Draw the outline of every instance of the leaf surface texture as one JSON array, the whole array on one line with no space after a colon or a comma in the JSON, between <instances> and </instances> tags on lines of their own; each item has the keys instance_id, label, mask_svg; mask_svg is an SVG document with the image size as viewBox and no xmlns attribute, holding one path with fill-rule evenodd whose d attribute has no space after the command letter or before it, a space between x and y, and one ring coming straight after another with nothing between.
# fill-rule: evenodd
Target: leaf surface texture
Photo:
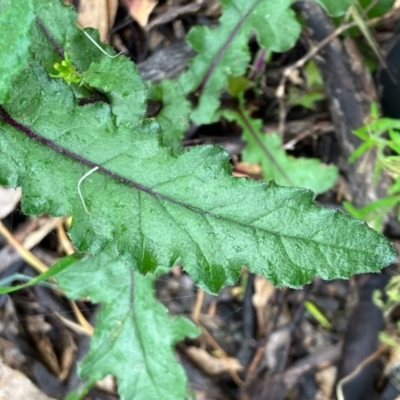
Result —
<instances>
[{"instance_id":1,"label":"leaf surface texture","mask_svg":"<svg viewBox=\"0 0 400 400\"><path fill-rule=\"evenodd\" d=\"M183 369L175 357L174 344L186 336L195 337L199 334L199 329L189 320L183 317L170 317L164 305L157 301L154 291L154 277L149 273L146 278L119 259L117 247L112 243L103 252L76 263L63 272L57 275L57 279L70 298L77 299L89 296L95 302L102 302L102 307L98 315L98 320L89 352L79 367L81 376L99 380L110 373L118 377L118 390L122 399L149 400L173 400L185 398L186 388L186 377Z\"/></svg>"},{"instance_id":2,"label":"leaf surface texture","mask_svg":"<svg viewBox=\"0 0 400 400\"><path fill-rule=\"evenodd\" d=\"M70 235L80 251L96 253L115 240L122 258L143 273L181 263L199 286L215 294L224 286L235 283L244 264L253 272L262 274L277 286L298 287L307 283L316 275L326 279L345 278L355 273L379 270L394 259L394 252L388 241L361 222L339 212L317 207L310 191L232 177L228 154L219 147L209 146L194 147L176 155L165 145L159 126L154 120L139 118L136 110L144 109L140 96L147 90L127 59L122 57L109 61L78 29L69 27L65 36L49 22L43 37L43 27L35 25L33 35L41 35L43 63L32 61L29 68L23 71L13 85L10 101L4 104L4 115L0 127L0 170L2 184L13 186L22 185L24 194L22 202L25 213L37 215L47 211L54 215L74 215ZM84 89L107 91L111 67L116 77L131 69L131 81L124 83L139 94L137 108L132 96L116 83L110 82L110 104L103 100L81 106L82 86L66 84L65 80L50 78L50 59L60 62L60 53L49 38L53 37L61 49L64 41L84 81L93 85ZM97 55L91 66L79 53L76 57L69 40L75 40L81 48ZM124 97L131 107L131 114L125 117L120 113L128 109L122 105ZM88 171L93 171L81 183L82 200L78 191L78 182ZM58 13L70 18L68 9L60 5ZM47 21L47 10L37 9L42 21ZM97 71L95 80L86 78L94 67Z\"/></svg>"}]
</instances>

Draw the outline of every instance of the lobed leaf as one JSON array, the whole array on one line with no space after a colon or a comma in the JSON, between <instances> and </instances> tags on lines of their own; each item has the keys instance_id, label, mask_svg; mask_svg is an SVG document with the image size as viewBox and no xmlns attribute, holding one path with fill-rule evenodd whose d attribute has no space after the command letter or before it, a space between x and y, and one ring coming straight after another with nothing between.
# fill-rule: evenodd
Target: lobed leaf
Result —
<instances>
[{"instance_id":1,"label":"lobed leaf","mask_svg":"<svg viewBox=\"0 0 400 400\"><path fill-rule=\"evenodd\" d=\"M229 76L238 76L243 75L250 60L250 55L247 42L251 33L255 32L260 45L272 51L283 51L293 46L298 37L300 30L300 26L296 20L294 13L290 8L292 0L269 1L261 0L222 0L223 11L218 28L209 28L205 26L192 28L187 37L188 43L199 53L191 61L187 72L181 75L179 81L187 94L192 94L195 98L197 105L191 115L192 120L199 124L211 123L217 119L216 112L219 106L219 97L221 90L227 86Z\"/></svg>"},{"instance_id":2,"label":"lobed leaf","mask_svg":"<svg viewBox=\"0 0 400 400\"><path fill-rule=\"evenodd\" d=\"M23 187L22 207L26 213L36 215L47 211L54 215L74 215L70 235L80 251L96 253L116 239L122 258L145 273L181 262L199 286L215 294L224 286L236 282L242 265L247 265L252 272L261 273L276 285L298 287L309 282L315 275L331 279L369 271L376 271L394 259L394 252L387 240L361 222L341 213L315 206L312 192L303 189L280 187L272 182L268 184L232 177L228 154L220 148L211 146L194 147L176 156L163 143L163 137L156 122L140 120L135 126L117 125L112 115L112 105L101 102L79 106L71 87L63 81L51 79L43 68L32 63L30 69L23 72L13 87L10 102L4 106L3 120L0 125L0 179L3 184ZM99 168L82 183L84 205L79 196L77 184L84 174L95 167Z\"/></svg>"},{"instance_id":3,"label":"lobed leaf","mask_svg":"<svg viewBox=\"0 0 400 400\"><path fill-rule=\"evenodd\" d=\"M58 282L70 298L77 299L90 296L91 300L102 304L89 352L79 367L80 375L97 381L110 374L118 378L118 390L122 399L149 400L173 400L185 398L187 382L184 370L175 358L173 345L185 337L196 337L200 332L191 321L183 317L169 317L167 309L156 299L154 291L154 277L150 274L144 277L120 259L116 243L112 243L100 253L76 263L57 275Z\"/></svg>"},{"instance_id":4,"label":"lobed leaf","mask_svg":"<svg viewBox=\"0 0 400 400\"><path fill-rule=\"evenodd\" d=\"M123 56L111 60L102 54L75 24L75 14L60 2L34 0L36 19L31 28L30 64L13 79L9 97L0 108L0 184L23 187L22 209L28 214L73 215L73 223L69 233L78 250L95 255L69 265L73 257L57 265L56 270L67 268L57 276L62 286L72 298L88 297L103 304L89 353L79 370L92 381L111 373L117 376L122 399L170 399L184 398L186 381L182 370L176 362L171 346L186 335L193 336L199 332L185 318L168 318L165 308L155 300L153 286L154 274L180 262L199 285L210 292L217 293L223 286L235 283L244 264L253 272L261 273L278 286L301 286L317 275L329 279L349 276L355 273L376 271L395 260L395 254L389 242L362 222L342 213L317 207L310 191L232 177L228 154L220 148L211 146L195 147L182 152L165 145L166 139L156 120L144 118L146 88L132 63ZM288 0L278 3L255 1L249 6L241 0L234 3L226 0L224 4L235 4L239 9L231 8L221 26L232 29L218 53L225 63L225 46L234 42L238 30L249 33L254 26L258 34L271 33L268 47L288 45L298 24L289 18L287 37L273 34L282 32L279 18L291 16ZM72 80L54 78L54 66L67 59L76 74ZM196 60L191 66L205 72ZM245 34L234 46L248 41ZM266 11L272 18L265 25ZM238 59L248 56L241 50ZM86 30L97 41L96 33ZM145 278L137 272L148 273Z\"/></svg>"},{"instance_id":5,"label":"lobed leaf","mask_svg":"<svg viewBox=\"0 0 400 400\"><path fill-rule=\"evenodd\" d=\"M9 103L4 104L0 126L0 181L7 186L23 186L22 206L26 213L36 215L46 212L56 215L74 215L70 235L78 249L84 252L96 253L116 240L123 259L144 273L155 271L159 266L168 267L181 262L199 286L215 294L224 286L235 283L244 264L252 271L262 274L276 285L298 287L309 282L315 275L331 279L369 271L377 271L394 259L393 247L387 241L362 223L341 213L320 208L313 201L313 194L305 189L289 188L232 177L228 154L220 148L211 146L195 147L175 156L163 142L163 136L156 121L140 119L138 113L129 116L130 124L119 124L116 108L127 111L121 104L124 98L123 88L117 84L112 86L112 96L119 99L118 104L99 101L81 106L76 88L62 80L50 78L47 66L51 53L50 48L64 51L54 37L64 38L58 27L56 37L44 19L33 27L34 42L45 39L41 46L45 59L45 69L35 61L14 82ZM101 62L105 58L82 33L75 33L69 26L67 37L84 47L89 43L96 51L97 82L106 82L111 69L117 77L130 69L131 62L124 57ZM132 69L126 85L135 85L139 94L146 89ZM140 95L135 103L135 98L126 99L133 110L142 107ZM80 68L86 63L88 70L93 71L88 62L76 55ZM78 189L78 183L88 171L92 172ZM59 15L69 9L59 4Z\"/></svg>"}]
</instances>

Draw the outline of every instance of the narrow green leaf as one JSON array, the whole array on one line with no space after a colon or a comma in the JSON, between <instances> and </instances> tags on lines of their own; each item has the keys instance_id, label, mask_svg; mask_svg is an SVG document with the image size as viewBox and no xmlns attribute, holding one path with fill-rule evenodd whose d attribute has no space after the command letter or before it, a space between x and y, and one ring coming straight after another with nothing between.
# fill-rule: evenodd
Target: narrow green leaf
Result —
<instances>
[{"instance_id":1,"label":"narrow green leaf","mask_svg":"<svg viewBox=\"0 0 400 400\"><path fill-rule=\"evenodd\" d=\"M354 161L358 158L364 153L368 150L373 147L374 143L370 140L367 141L369 142L365 142L360 145L351 155L349 158L349 163L355 162Z\"/></svg>"},{"instance_id":2,"label":"narrow green leaf","mask_svg":"<svg viewBox=\"0 0 400 400\"><path fill-rule=\"evenodd\" d=\"M393 119L389 118L378 118L378 119L366 125L366 130L367 128L369 132L373 132L374 136L378 136L382 134L386 131L390 129L400 129L400 120Z\"/></svg>"},{"instance_id":3,"label":"narrow green leaf","mask_svg":"<svg viewBox=\"0 0 400 400\"><path fill-rule=\"evenodd\" d=\"M397 177L392 185L388 190L388 194L391 195L398 193L400 190L400 178L398 177Z\"/></svg>"},{"instance_id":4,"label":"narrow green leaf","mask_svg":"<svg viewBox=\"0 0 400 400\"><path fill-rule=\"evenodd\" d=\"M10 293L21 289L30 286L37 284L55 276L57 274L63 271L70 266L81 259L83 255L78 254L74 254L69 256L64 257L46 271L28 281L27 283L10 287L0 287L0 294Z\"/></svg>"},{"instance_id":5,"label":"narrow green leaf","mask_svg":"<svg viewBox=\"0 0 400 400\"><path fill-rule=\"evenodd\" d=\"M370 140L370 134L368 129L367 126L363 126L363 127L357 129L353 131L353 134L357 136L366 141L369 140Z\"/></svg>"},{"instance_id":6,"label":"narrow green leaf","mask_svg":"<svg viewBox=\"0 0 400 400\"><path fill-rule=\"evenodd\" d=\"M363 218L370 213L378 209L386 206L387 207L391 208L398 204L400 200L400 196L389 196L380 199L368 204L365 206L360 210L363 214Z\"/></svg>"},{"instance_id":7,"label":"narrow green leaf","mask_svg":"<svg viewBox=\"0 0 400 400\"><path fill-rule=\"evenodd\" d=\"M201 332L191 321L183 317L170 317L165 307L155 299L154 286L154 277L150 274L143 276L135 271L120 258L116 243L112 243L101 253L76 263L57 276L60 285L72 299L90 296L91 300L102 304L89 352L79 368L83 377L99 380L110 373L118 378L118 390L122 399L131 400L171 400L184 399L186 391L186 377L183 369L177 361L173 349L176 342L187 336L195 338Z\"/></svg>"},{"instance_id":8,"label":"narrow green leaf","mask_svg":"<svg viewBox=\"0 0 400 400\"><path fill-rule=\"evenodd\" d=\"M304 305L307 310L324 328L329 329L331 328L331 323L330 325L329 321L317 306L316 304L310 301L306 301Z\"/></svg>"},{"instance_id":9,"label":"narrow green leaf","mask_svg":"<svg viewBox=\"0 0 400 400\"><path fill-rule=\"evenodd\" d=\"M363 219L364 215L364 214L361 210L357 208L351 203L347 201L343 201L343 206L348 213L357 218L362 219Z\"/></svg>"},{"instance_id":10,"label":"narrow green leaf","mask_svg":"<svg viewBox=\"0 0 400 400\"><path fill-rule=\"evenodd\" d=\"M3 34L3 38L0 42L0 104L7 99L10 86L15 76L27 65L29 53L30 37L30 26L34 18L33 7L33 0L0 0L0 30Z\"/></svg>"},{"instance_id":11,"label":"narrow green leaf","mask_svg":"<svg viewBox=\"0 0 400 400\"><path fill-rule=\"evenodd\" d=\"M400 134L396 132L397 131L391 129L390 131L389 129L389 136L391 140L389 141L388 139L387 144L387 146L391 148L393 150L398 154L400 155Z\"/></svg>"},{"instance_id":12,"label":"narrow green leaf","mask_svg":"<svg viewBox=\"0 0 400 400\"><path fill-rule=\"evenodd\" d=\"M324 93L317 91L310 91L306 93L302 94L302 92L293 87L294 90L290 90L289 97L287 103L288 105L293 106L298 105L310 110L315 110L315 103L326 98L326 96Z\"/></svg>"},{"instance_id":13,"label":"narrow green leaf","mask_svg":"<svg viewBox=\"0 0 400 400\"><path fill-rule=\"evenodd\" d=\"M251 33L255 31L259 45L272 51L283 51L293 46L298 37L300 30L300 24L296 21L294 13L290 8L292 0L269 1L261 0L222 0L223 11L219 27L211 29L205 26L192 28L187 37L188 43L199 53L190 63L188 71L181 76L179 80L186 93L195 95L198 105L190 117L198 124L205 124L217 120L216 112L219 106L219 96L222 89L228 86L228 76L240 76L244 74L250 59L250 55L247 43Z\"/></svg>"}]
</instances>

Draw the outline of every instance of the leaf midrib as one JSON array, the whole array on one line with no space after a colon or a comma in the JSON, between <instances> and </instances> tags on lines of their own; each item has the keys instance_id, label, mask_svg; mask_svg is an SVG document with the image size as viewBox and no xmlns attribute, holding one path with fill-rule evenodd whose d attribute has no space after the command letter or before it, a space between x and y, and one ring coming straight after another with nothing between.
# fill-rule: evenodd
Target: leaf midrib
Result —
<instances>
[{"instance_id":1,"label":"leaf midrib","mask_svg":"<svg viewBox=\"0 0 400 400\"><path fill-rule=\"evenodd\" d=\"M260 1L261 0L255 0L248 10L239 20L233 28L229 34L227 38L218 51L213 60L207 69L203 77L193 93L199 95L204 88L207 84L211 76L227 50L237 34L243 25L252 13ZM232 5L236 7L236 4L233 0Z\"/></svg>"},{"instance_id":2,"label":"leaf midrib","mask_svg":"<svg viewBox=\"0 0 400 400\"><path fill-rule=\"evenodd\" d=\"M375 251L362 250L354 249L330 243L322 243L314 240L271 231L264 228L258 227L243 223L239 221L204 210L200 208L155 191L151 188L117 174L98 164L62 147L53 141L41 136L26 126L15 120L4 108L0 106L0 119L27 136L31 139L35 140L57 152L74 160L92 169L97 167L97 171L102 173L110 178L157 198L185 208L193 212L221 220L244 228L262 232L281 238L285 238L298 241L312 243L321 246L326 246L349 251L359 252L376 255Z\"/></svg>"}]
</instances>

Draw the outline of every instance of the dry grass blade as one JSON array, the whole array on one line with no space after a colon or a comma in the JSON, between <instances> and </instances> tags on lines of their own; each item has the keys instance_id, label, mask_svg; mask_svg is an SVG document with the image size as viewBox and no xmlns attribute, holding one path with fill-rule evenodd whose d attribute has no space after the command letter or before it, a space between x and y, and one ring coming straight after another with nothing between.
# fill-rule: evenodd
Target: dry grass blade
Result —
<instances>
[{"instance_id":1,"label":"dry grass blade","mask_svg":"<svg viewBox=\"0 0 400 400\"><path fill-rule=\"evenodd\" d=\"M8 230L0 220L0 234L16 249L23 260L24 260L36 270L41 273L42 273L48 270L48 267L39 259L16 240L12 234ZM78 321L81 326L86 334L93 334L93 328L83 315L74 302L71 302L71 306Z\"/></svg>"},{"instance_id":2,"label":"dry grass blade","mask_svg":"<svg viewBox=\"0 0 400 400\"><path fill-rule=\"evenodd\" d=\"M365 20L361 14L357 6L354 5L349 8L349 12L354 21L361 32L365 38L367 42L378 58L381 64L387 69L387 64L380 49L378 44L375 39L370 29Z\"/></svg>"},{"instance_id":3,"label":"dry grass blade","mask_svg":"<svg viewBox=\"0 0 400 400\"><path fill-rule=\"evenodd\" d=\"M10 245L14 247L22 259L30 265L36 270L41 273L47 271L48 267L40 260L22 245L20 244L8 230L0 220L0 234L7 240Z\"/></svg>"}]
</instances>

